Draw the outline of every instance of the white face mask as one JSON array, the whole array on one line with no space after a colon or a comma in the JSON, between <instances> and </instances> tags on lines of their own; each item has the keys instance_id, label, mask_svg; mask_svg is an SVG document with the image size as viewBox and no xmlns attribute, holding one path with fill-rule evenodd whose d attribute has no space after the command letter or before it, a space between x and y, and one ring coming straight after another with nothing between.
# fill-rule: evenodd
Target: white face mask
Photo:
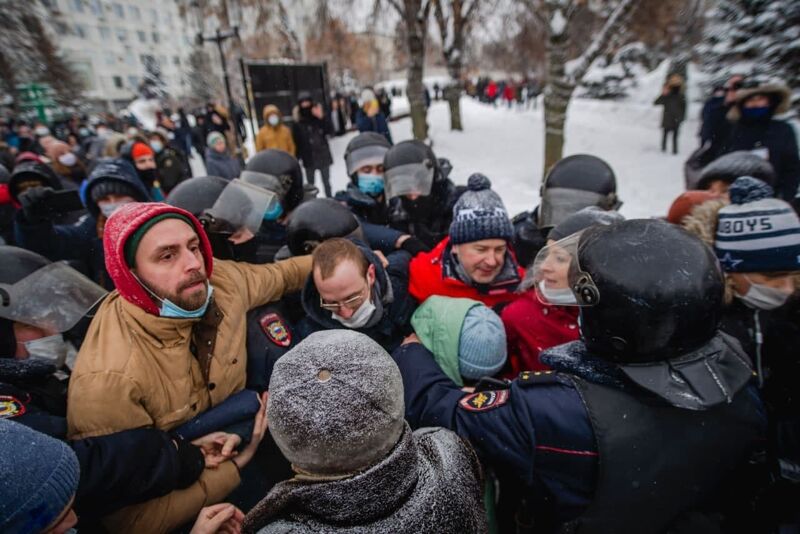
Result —
<instances>
[{"instance_id":1,"label":"white face mask","mask_svg":"<svg viewBox=\"0 0 800 534\"><path fill-rule=\"evenodd\" d=\"M37 136L42 137L49 135L50 133L48 128L43 126L41 126L36 128L34 132Z\"/></svg>"},{"instance_id":2,"label":"white face mask","mask_svg":"<svg viewBox=\"0 0 800 534\"><path fill-rule=\"evenodd\" d=\"M77 162L77 156L72 152L68 152L58 157L58 161L62 164L68 167L74 166Z\"/></svg>"},{"instance_id":3,"label":"white face mask","mask_svg":"<svg viewBox=\"0 0 800 534\"><path fill-rule=\"evenodd\" d=\"M65 363L69 349L68 345L61 334L54 335L24 342L25 347L29 355L29 358L46 362L51 364L60 369Z\"/></svg>"},{"instance_id":4,"label":"white face mask","mask_svg":"<svg viewBox=\"0 0 800 534\"><path fill-rule=\"evenodd\" d=\"M268 123L273 126L277 126L280 122L280 118L276 115L273 114L268 117Z\"/></svg>"},{"instance_id":5,"label":"white face mask","mask_svg":"<svg viewBox=\"0 0 800 534\"><path fill-rule=\"evenodd\" d=\"M129 202L117 202L115 203L105 203L98 206L102 214L108 219L118 208Z\"/></svg>"},{"instance_id":6,"label":"white face mask","mask_svg":"<svg viewBox=\"0 0 800 534\"><path fill-rule=\"evenodd\" d=\"M557 289L550 289L545 287L545 281L540 281L538 288L539 290L547 301L548 302L555 305L577 305L577 300L574 294L569 288Z\"/></svg>"},{"instance_id":7,"label":"white face mask","mask_svg":"<svg viewBox=\"0 0 800 534\"><path fill-rule=\"evenodd\" d=\"M735 295L751 307L763 310L772 310L780 307L785 304L788 299L792 294L792 292L787 293L783 290L752 282L749 278L747 278L750 283L750 287L745 295Z\"/></svg>"},{"instance_id":8,"label":"white face mask","mask_svg":"<svg viewBox=\"0 0 800 534\"><path fill-rule=\"evenodd\" d=\"M376 310L376 307L373 303L371 298L369 298L356 310L350 318L346 319L333 312L332 314L332 318L340 323L344 326L351 329L358 329L364 327L369 322Z\"/></svg>"}]
</instances>

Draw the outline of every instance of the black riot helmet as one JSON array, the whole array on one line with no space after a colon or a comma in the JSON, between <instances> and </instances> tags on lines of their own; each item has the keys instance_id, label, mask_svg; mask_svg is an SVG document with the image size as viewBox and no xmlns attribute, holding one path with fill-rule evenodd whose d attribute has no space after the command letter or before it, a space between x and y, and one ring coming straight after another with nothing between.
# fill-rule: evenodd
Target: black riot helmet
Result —
<instances>
[{"instance_id":1,"label":"black riot helmet","mask_svg":"<svg viewBox=\"0 0 800 534\"><path fill-rule=\"evenodd\" d=\"M384 160L384 180L387 201L393 198L411 194L426 196L430 195L434 182L440 179L438 161L432 149L424 143L418 140L409 140L394 145L386 154Z\"/></svg>"},{"instance_id":2,"label":"black riot helmet","mask_svg":"<svg viewBox=\"0 0 800 534\"><path fill-rule=\"evenodd\" d=\"M258 186L271 191L277 195L282 205L283 212L287 213L295 209L301 202L304 196L302 171L298 162L294 157L285 151L273 149L268 149L256 153L247 163L240 176L242 181Z\"/></svg>"},{"instance_id":3,"label":"black riot helmet","mask_svg":"<svg viewBox=\"0 0 800 534\"><path fill-rule=\"evenodd\" d=\"M587 349L597 356L619 363L643 363L667 360L692 351L707 343L716 333L722 312L724 280L715 255L699 238L674 225L659 220L631 220L608 226L593 226L581 234L578 240L576 269L583 273L574 287L580 300L582 291L596 302L581 309L581 334Z\"/></svg>"},{"instance_id":4,"label":"black riot helmet","mask_svg":"<svg viewBox=\"0 0 800 534\"><path fill-rule=\"evenodd\" d=\"M107 292L102 288L68 265L64 262L52 262L42 256L27 250L11 246L0 246L0 319L19 322L55 332L65 332L74 327Z\"/></svg>"},{"instance_id":5,"label":"black riot helmet","mask_svg":"<svg viewBox=\"0 0 800 534\"><path fill-rule=\"evenodd\" d=\"M185 180L172 189L167 197L166 202L170 205L181 208L189 212L198 217L206 210L212 207L224 189L228 185L229 181L221 177L215 176L200 176Z\"/></svg>"},{"instance_id":6,"label":"black riot helmet","mask_svg":"<svg viewBox=\"0 0 800 534\"><path fill-rule=\"evenodd\" d=\"M393 145L381 134L374 132L363 132L351 139L346 148L344 156L347 173L355 184L356 182L357 170L364 165L372 165L383 164L385 155Z\"/></svg>"},{"instance_id":7,"label":"black riot helmet","mask_svg":"<svg viewBox=\"0 0 800 534\"><path fill-rule=\"evenodd\" d=\"M326 198L308 200L300 205L293 214L287 227L287 244L292 255L296 256L309 254L318 244L330 238L356 236L360 241L364 239L359 221L350 210L335 200Z\"/></svg>"},{"instance_id":8,"label":"black riot helmet","mask_svg":"<svg viewBox=\"0 0 800 534\"><path fill-rule=\"evenodd\" d=\"M621 205L616 194L616 180L613 170L604 160L591 155L581 154L567 157L556 163L547 174L541 188L541 203L538 220L540 228L554 227L570 215L588 206L596 206L607 210L618 209Z\"/></svg>"},{"instance_id":9,"label":"black riot helmet","mask_svg":"<svg viewBox=\"0 0 800 534\"><path fill-rule=\"evenodd\" d=\"M8 184L11 176L7 168L2 164L0 164L0 185Z\"/></svg>"},{"instance_id":10,"label":"black riot helmet","mask_svg":"<svg viewBox=\"0 0 800 534\"><path fill-rule=\"evenodd\" d=\"M26 190L36 186L49 187L55 190L60 190L63 188L61 182L56 174L49 165L39 161L27 160L16 164L10 177L8 184L9 193L15 201L19 201L19 196Z\"/></svg>"}]
</instances>

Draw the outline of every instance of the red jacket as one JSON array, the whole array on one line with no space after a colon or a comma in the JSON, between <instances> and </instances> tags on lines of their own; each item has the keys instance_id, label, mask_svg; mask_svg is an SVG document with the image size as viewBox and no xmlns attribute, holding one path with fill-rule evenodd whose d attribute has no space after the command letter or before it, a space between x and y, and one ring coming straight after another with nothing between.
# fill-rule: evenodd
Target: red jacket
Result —
<instances>
[{"instance_id":1,"label":"red jacket","mask_svg":"<svg viewBox=\"0 0 800 534\"><path fill-rule=\"evenodd\" d=\"M536 371L549 369L539 361L540 352L549 348L579 339L578 317L579 307L545 305L540 302L533 289L522 294L519 299L504 308L501 315L506 330L508 347L508 360L502 374L506 378L516 378L521 371L531 370Z\"/></svg>"},{"instance_id":2,"label":"red jacket","mask_svg":"<svg viewBox=\"0 0 800 534\"><path fill-rule=\"evenodd\" d=\"M437 295L458 298L468 298L479 301L492 308L499 304L510 302L518 298L519 294L514 292L518 283L516 283L491 289L488 293L481 293L474 287L464 283L458 279L444 275L442 268L443 256L449 245L449 236L440 242L434 249L426 253L420 253L411 260L409 267L409 293L420 303L432 295ZM521 280L524 276L525 270L520 267L518 273ZM509 251L513 258L513 251Z\"/></svg>"}]
</instances>

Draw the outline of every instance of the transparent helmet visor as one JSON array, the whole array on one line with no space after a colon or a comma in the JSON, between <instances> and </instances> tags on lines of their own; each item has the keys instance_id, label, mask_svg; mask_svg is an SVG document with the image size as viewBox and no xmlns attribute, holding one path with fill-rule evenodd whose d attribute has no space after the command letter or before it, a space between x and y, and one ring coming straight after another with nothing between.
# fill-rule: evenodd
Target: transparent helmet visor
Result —
<instances>
[{"instance_id":1,"label":"transparent helmet visor","mask_svg":"<svg viewBox=\"0 0 800 534\"><path fill-rule=\"evenodd\" d=\"M367 146L356 149L346 155L345 159L347 172L348 175L352 175L360 168L367 165L377 166L383 164L385 154L389 148L377 145Z\"/></svg>"},{"instance_id":2,"label":"transparent helmet visor","mask_svg":"<svg viewBox=\"0 0 800 534\"><path fill-rule=\"evenodd\" d=\"M291 185L291 179L284 180L274 175L252 171L245 170L240 174L239 179L246 183L257 186L272 192L280 197L285 197Z\"/></svg>"},{"instance_id":3,"label":"transparent helmet visor","mask_svg":"<svg viewBox=\"0 0 800 534\"><path fill-rule=\"evenodd\" d=\"M275 193L264 188L245 182L240 179L234 179L227 185L213 206L208 212L213 217L227 222L237 230L248 229L253 235L258 232L266 214L274 212L279 204L279 199Z\"/></svg>"},{"instance_id":4,"label":"transparent helmet visor","mask_svg":"<svg viewBox=\"0 0 800 534\"><path fill-rule=\"evenodd\" d=\"M559 224L568 217L586 207L591 206L601 206L605 204L606 200L606 196L593 192L575 189L561 188L551 188L545 190L542 197L539 215L539 227L544 228L553 227Z\"/></svg>"},{"instance_id":5,"label":"transparent helmet visor","mask_svg":"<svg viewBox=\"0 0 800 534\"><path fill-rule=\"evenodd\" d=\"M107 291L65 263L55 262L41 268L14 284L0 284L0 317L38 327L48 331L60 333L66 332L74 326L106 295Z\"/></svg>"},{"instance_id":6,"label":"transparent helmet visor","mask_svg":"<svg viewBox=\"0 0 800 534\"><path fill-rule=\"evenodd\" d=\"M578 259L578 245L582 231L543 248L537 255L530 272L528 285L534 286L537 296L542 303L551 305L572 306L593 306L599 302L600 295L590 275L581 270Z\"/></svg>"},{"instance_id":7,"label":"transparent helmet visor","mask_svg":"<svg viewBox=\"0 0 800 534\"><path fill-rule=\"evenodd\" d=\"M386 196L387 200L393 198L405 195L414 194L425 196L430 195L432 188L434 176L434 167L422 163L409 164L401 165L385 171L384 177Z\"/></svg>"}]
</instances>

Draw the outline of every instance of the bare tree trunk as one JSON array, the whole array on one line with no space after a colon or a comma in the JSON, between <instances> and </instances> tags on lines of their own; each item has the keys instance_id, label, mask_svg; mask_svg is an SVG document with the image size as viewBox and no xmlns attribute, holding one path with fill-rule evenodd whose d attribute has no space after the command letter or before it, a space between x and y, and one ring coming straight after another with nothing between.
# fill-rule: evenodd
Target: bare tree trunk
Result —
<instances>
[{"instance_id":1,"label":"bare tree trunk","mask_svg":"<svg viewBox=\"0 0 800 534\"><path fill-rule=\"evenodd\" d=\"M582 80L593 61L605 51L613 37L623 31L628 18L640 0L619 0L604 25L587 48L576 61L576 65L570 74L566 72L567 53L569 45L569 32L567 28L574 12L575 4L571 3L564 8L563 2L547 2L549 35L548 42L548 85L545 91L545 140L544 177L549 169L563 157L564 130L569 103L576 86Z\"/></svg>"},{"instance_id":2,"label":"bare tree trunk","mask_svg":"<svg viewBox=\"0 0 800 534\"><path fill-rule=\"evenodd\" d=\"M407 94L409 101L414 139L425 140L428 136L427 111L425 104L423 78L424 72L425 42L427 27L427 9L422 6L422 0L405 0L404 3L406 32L409 55L409 64L407 74ZM425 13L424 20L420 20L420 13Z\"/></svg>"}]
</instances>

